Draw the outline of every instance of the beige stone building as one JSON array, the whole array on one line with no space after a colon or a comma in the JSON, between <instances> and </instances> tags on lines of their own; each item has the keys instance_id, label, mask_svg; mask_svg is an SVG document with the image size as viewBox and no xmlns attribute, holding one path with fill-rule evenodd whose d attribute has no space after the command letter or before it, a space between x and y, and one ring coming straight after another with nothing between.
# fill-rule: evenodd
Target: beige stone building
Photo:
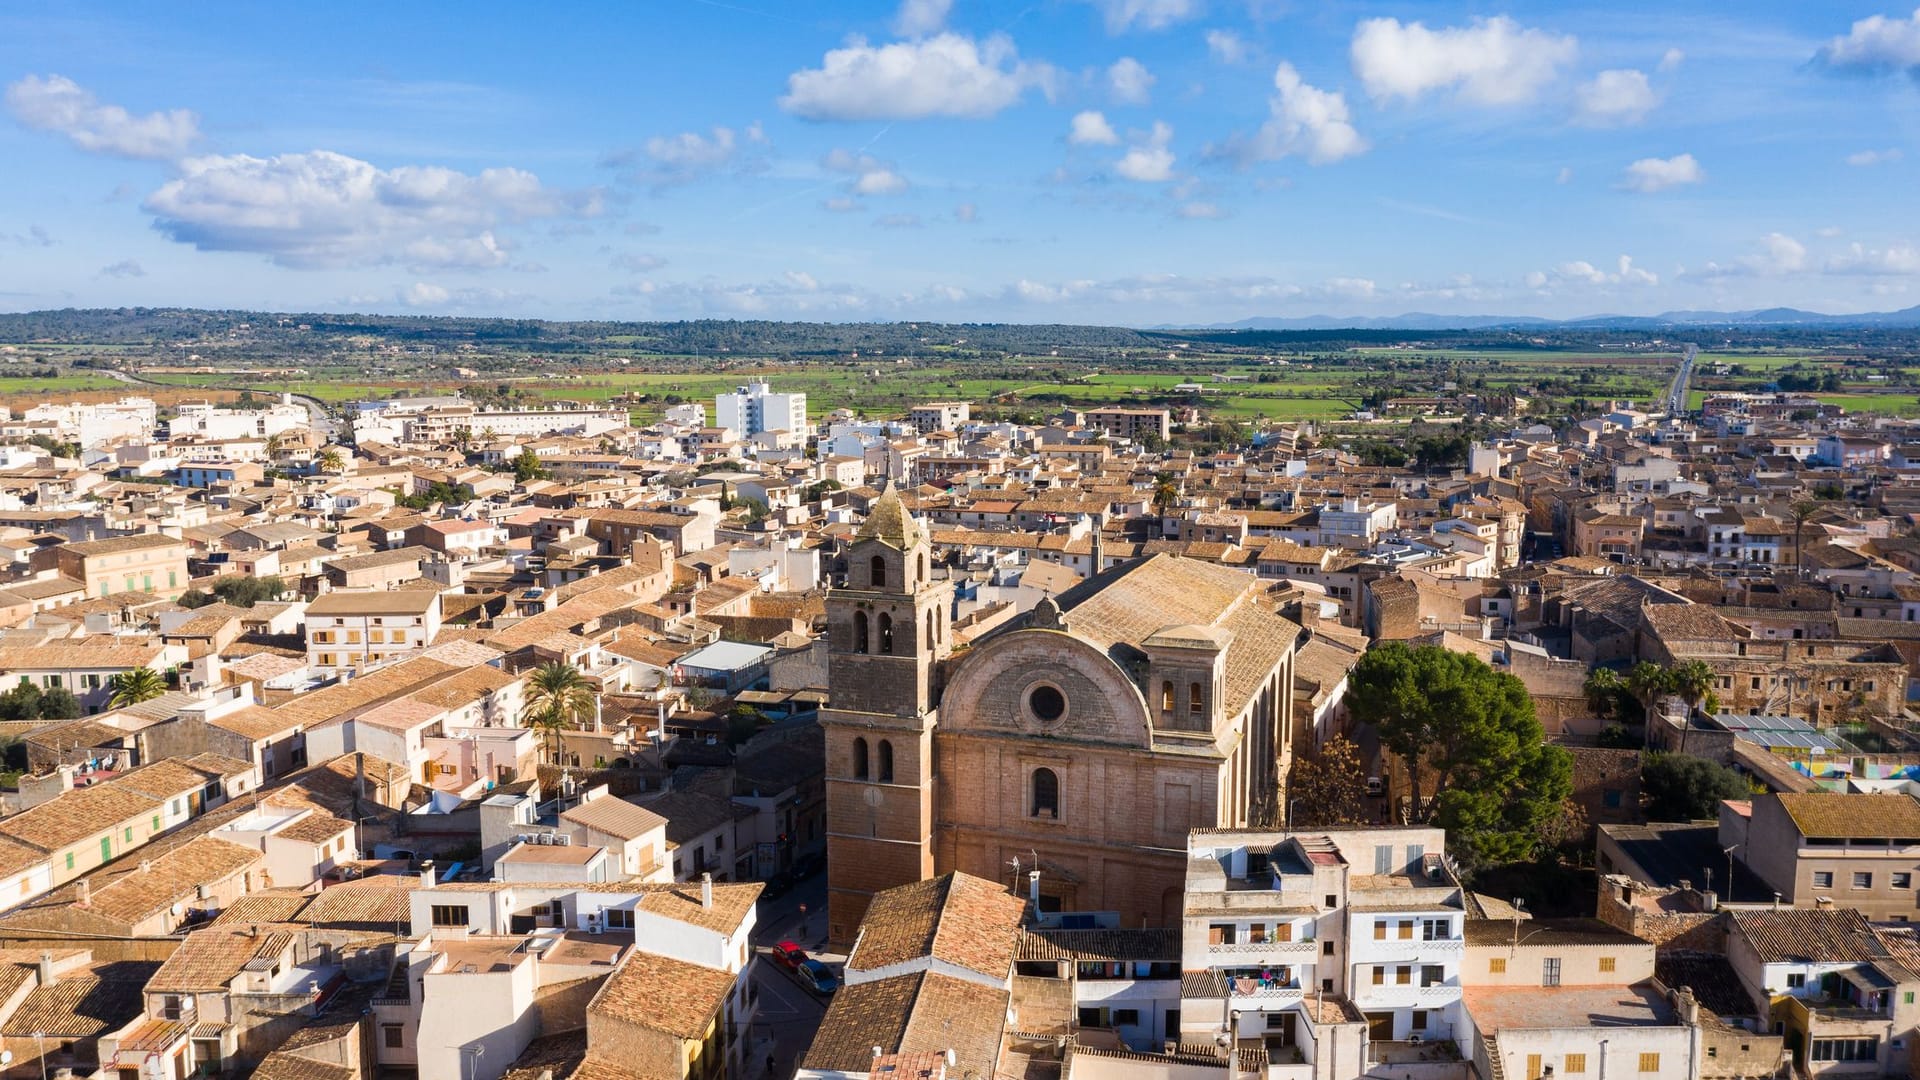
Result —
<instances>
[{"instance_id":1,"label":"beige stone building","mask_svg":"<svg viewBox=\"0 0 1920 1080\"><path fill-rule=\"evenodd\" d=\"M189 579L187 565L188 545L180 539L156 533L132 535L62 545L56 549L60 576L82 583L87 597L101 597L123 592L144 592L167 598L177 598L187 587Z\"/></svg>"},{"instance_id":2,"label":"beige stone building","mask_svg":"<svg viewBox=\"0 0 1920 1080\"><path fill-rule=\"evenodd\" d=\"M1003 882L1038 869L1044 909L1117 912L1128 926L1178 924L1184 878L1186 837L1194 828L1241 827L1277 819L1291 738L1293 656L1302 628L1279 615L1257 577L1194 560L1159 556L1110 571L1034 608L950 658L948 583L930 579L927 536L890 491L878 501L849 553L850 585L828 598L830 707L821 714L826 728L831 936L849 941L874 892L951 870Z\"/></svg>"},{"instance_id":3,"label":"beige stone building","mask_svg":"<svg viewBox=\"0 0 1920 1080\"><path fill-rule=\"evenodd\" d=\"M1920 913L1920 800L1903 793L1871 794L1810 792L1757 795L1747 813L1740 804L1723 804L1720 825L1721 847L1730 849L1786 903L1808 908L1826 900L1839 907L1856 909L1871 920L1914 920Z\"/></svg>"}]
</instances>

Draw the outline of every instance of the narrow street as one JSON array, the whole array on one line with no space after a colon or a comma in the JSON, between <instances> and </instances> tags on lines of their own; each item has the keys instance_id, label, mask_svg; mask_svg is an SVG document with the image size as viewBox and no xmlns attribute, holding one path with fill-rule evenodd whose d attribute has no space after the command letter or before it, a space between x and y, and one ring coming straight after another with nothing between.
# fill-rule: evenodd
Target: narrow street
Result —
<instances>
[{"instance_id":1,"label":"narrow street","mask_svg":"<svg viewBox=\"0 0 1920 1080\"><path fill-rule=\"evenodd\" d=\"M761 904L752 940L758 956L760 997L755 1019L745 1036L754 1042L747 1061L755 1064L754 1076L769 1075L779 1078L791 1077L810 1044L824 1014L827 1001L804 986L798 976L773 962L768 954L772 945L790 939L840 973L845 955L823 952L826 924L826 875L822 872L799 884L793 891L776 900ZM775 1063L770 1074L761 1072L770 1055Z\"/></svg>"}]
</instances>

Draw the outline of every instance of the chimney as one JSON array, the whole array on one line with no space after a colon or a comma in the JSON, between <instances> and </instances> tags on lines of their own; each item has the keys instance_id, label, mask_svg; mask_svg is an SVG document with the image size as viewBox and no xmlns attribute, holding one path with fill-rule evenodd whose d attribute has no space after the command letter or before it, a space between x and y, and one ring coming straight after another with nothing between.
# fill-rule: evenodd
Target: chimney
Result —
<instances>
[{"instance_id":1,"label":"chimney","mask_svg":"<svg viewBox=\"0 0 1920 1080\"><path fill-rule=\"evenodd\" d=\"M435 888L435 881L434 864L433 860L426 860L422 862L419 874L422 888Z\"/></svg>"},{"instance_id":2,"label":"chimney","mask_svg":"<svg viewBox=\"0 0 1920 1080\"><path fill-rule=\"evenodd\" d=\"M701 907L706 908L711 908L713 904L713 881L711 872L703 872L701 879Z\"/></svg>"},{"instance_id":3,"label":"chimney","mask_svg":"<svg viewBox=\"0 0 1920 1080\"><path fill-rule=\"evenodd\" d=\"M80 907L87 907L90 903L90 878L82 878L75 882L74 905Z\"/></svg>"},{"instance_id":4,"label":"chimney","mask_svg":"<svg viewBox=\"0 0 1920 1080\"><path fill-rule=\"evenodd\" d=\"M57 981L52 953L44 950L40 955L38 966L39 987L43 988L53 986Z\"/></svg>"},{"instance_id":5,"label":"chimney","mask_svg":"<svg viewBox=\"0 0 1920 1080\"><path fill-rule=\"evenodd\" d=\"M1028 875L1029 891L1029 897L1035 917L1039 916L1041 899L1040 886L1041 873L1038 869L1030 870Z\"/></svg>"},{"instance_id":6,"label":"chimney","mask_svg":"<svg viewBox=\"0 0 1920 1080\"><path fill-rule=\"evenodd\" d=\"M872 1046L872 1054L873 1058L877 1059L884 1056L884 1048L878 1045Z\"/></svg>"},{"instance_id":7,"label":"chimney","mask_svg":"<svg viewBox=\"0 0 1920 1080\"><path fill-rule=\"evenodd\" d=\"M139 871L144 874L152 872L152 863L151 859L143 858L139 864Z\"/></svg>"}]
</instances>

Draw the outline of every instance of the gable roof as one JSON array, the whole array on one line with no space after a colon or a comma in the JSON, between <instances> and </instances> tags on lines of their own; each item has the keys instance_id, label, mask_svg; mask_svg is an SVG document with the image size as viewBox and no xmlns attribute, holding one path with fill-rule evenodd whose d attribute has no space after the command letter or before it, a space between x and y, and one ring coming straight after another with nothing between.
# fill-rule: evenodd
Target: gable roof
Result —
<instances>
[{"instance_id":1,"label":"gable roof","mask_svg":"<svg viewBox=\"0 0 1920 1080\"><path fill-rule=\"evenodd\" d=\"M1018 943L1026 903L995 883L955 871L933 879L889 889L876 895L864 918L846 968L851 971L870 971L927 956L1001 980L1008 975Z\"/></svg>"}]
</instances>

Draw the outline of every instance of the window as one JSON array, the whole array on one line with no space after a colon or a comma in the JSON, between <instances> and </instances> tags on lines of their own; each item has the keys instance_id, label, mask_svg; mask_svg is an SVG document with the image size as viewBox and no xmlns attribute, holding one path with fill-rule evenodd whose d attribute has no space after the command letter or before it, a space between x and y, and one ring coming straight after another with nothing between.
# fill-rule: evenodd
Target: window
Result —
<instances>
[{"instance_id":1,"label":"window","mask_svg":"<svg viewBox=\"0 0 1920 1080\"><path fill-rule=\"evenodd\" d=\"M1604 956L1599 958L1598 965L1599 972L1607 974L1615 973L1616 969L1616 957Z\"/></svg>"},{"instance_id":2,"label":"window","mask_svg":"<svg viewBox=\"0 0 1920 1080\"><path fill-rule=\"evenodd\" d=\"M1414 1031L1424 1031L1428 1029L1428 1012L1424 1010L1416 1010L1411 1013L1410 1022L1410 1028Z\"/></svg>"},{"instance_id":3,"label":"window","mask_svg":"<svg viewBox=\"0 0 1920 1080\"><path fill-rule=\"evenodd\" d=\"M384 1047L392 1049L404 1048L404 1027L399 1024L384 1024L382 1027Z\"/></svg>"},{"instance_id":4,"label":"window","mask_svg":"<svg viewBox=\"0 0 1920 1080\"><path fill-rule=\"evenodd\" d=\"M1034 769L1031 779L1031 806L1030 817L1058 818L1058 779L1053 770L1046 768Z\"/></svg>"},{"instance_id":5,"label":"window","mask_svg":"<svg viewBox=\"0 0 1920 1080\"><path fill-rule=\"evenodd\" d=\"M151 818L151 827L154 832L159 832L162 827L162 818L157 814Z\"/></svg>"},{"instance_id":6,"label":"window","mask_svg":"<svg viewBox=\"0 0 1920 1080\"><path fill-rule=\"evenodd\" d=\"M1424 919L1422 923L1422 939L1428 941L1442 941L1451 939L1451 933L1450 920L1442 919Z\"/></svg>"},{"instance_id":7,"label":"window","mask_svg":"<svg viewBox=\"0 0 1920 1080\"><path fill-rule=\"evenodd\" d=\"M1660 1066L1660 1055L1656 1052L1643 1052L1638 1055L1638 1073L1658 1073Z\"/></svg>"},{"instance_id":8,"label":"window","mask_svg":"<svg viewBox=\"0 0 1920 1080\"><path fill-rule=\"evenodd\" d=\"M1385 985L1385 968L1381 966L1375 966L1372 968L1371 981L1372 985L1378 986Z\"/></svg>"},{"instance_id":9,"label":"window","mask_svg":"<svg viewBox=\"0 0 1920 1080\"><path fill-rule=\"evenodd\" d=\"M1209 943L1216 945L1237 943L1237 928L1235 924L1227 923L1225 924L1210 924L1209 929Z\"/></svg>"},{"instance_id":10,"label":"window","mask_svg":"<svg viewBox=\"0 0 1920 1080\"><path fill-rule=\"evenodd\" d=\"M123 838L124 842L129 844L133 843L133 828L130 826L126 826L123 831L124 835Z\"/></svg>"},{"instance_id":11,"label":"window","mask_svg":"<svg viewBox=\"0 0 1920 1080\"><path fill-rule=\"evenodd\" d=\"M1330 956L1334 955L1335 951L1335 942L1332 938L1328 938L1322 941L1323 955Z\"/></svg>"},{"instance_id":12,"label":"window","mask_svg":"<svg viewBox=\"0 0 1920 1080\"><path fill-rule=\"evenodd\" d=\"M877 589L886 587L887 577L886 561L883 556L875 555L869 561L869 587Z\"/></svg>"},{"instance_id":13,"label":"window","mask_svg":"<svg viewBox=\"0 0 1920 1080\"><path fill-rule=\"evenodd\" d=\"M1870 889L1872 886L1872 876L1871 872L1857 871L1852 874L1852 887L1855 889Z\"/></svg>"},{"instance_id":14,"label":"window","mask_svg":"<svg viewBox=\"0 0 1920 1080\"><path fill-rule=\"evenodd\" d=\"M1800 989L1805 987L1807 977L1805 973L1789 973L1786 977L1786 984L1789 989Z\"/></svg>"},{"instance_id":15,"label":"window","mask_svg":"<svg viewBox=\"0 0 1920 1080\"><path fill-rule=\"evenodd\" d=\"M1415 921L1411 919L1403 919L1398 922L1397 933L1398 940L1412 940L1414 937Z\"/></svg>"},{"instance_id":16,"label":"window","mask_svg":"<svg viewBox=\"0 0 1920 1080\"><path fill-rule=\"evenodd\" d=\"M634 926L634 909L622 908L608 908L603 910L603 915L607 928L632 930Z\"/></svg>"},{"instance_id":17,"label":"window","mask_svg":"<svg viewBox=\"0 0 1920 1080\"><path fill-rule=\"evenodd\" d=\"M1195 717L1200 716L1204 710L1204 695L1202 684L1195 682L1190 684L1189 691L1189 715Z\"/></svg>"},{"instance_id":18,"label":"window","mask_svg":"<svg viewBox=\"0 0 1920 1080\"><path fill-rule=\"evenodd\" d=\"M1161 695L1161 713L1170 715L1175 710L1175 691L1173 682L1169 679L1162 682Z\"/></svg>"},{"instance_id":19,"label":"window","mask_svg":"<svg viewBox=\"0 0 1920 1080\"><path fill-rule=\"evenodd\" d=\"M1398 965L1395 969L1395 985L1412 985L1412 969L1411 965Z\"/></svg>"},{"instance_id":20,"label":"window","mask_svg":"<svg viewBox=\"0 0 1920 1080\"><path fill-rule=\"evenodd\" d=\"M1421 987L1429 987L1443 985L1445 981L1444 967L1440 965L1423 965L1421 969L1420 982Z\"/></svg>"},{"instance_id":21,"label":"window","mask_svg":"<svg viewBox=\"0 0 1920 1080\"><path fill-rule=\"evenodd\" d=\"M853 774L856 779L865 780L870 778L869 761L869 751L867 741L862 737L856 737L853 743Z\"/></svg>"},{"instance_id":22,"label":"window","mask_svg":"<svg viewBox=\"0 0 1920 1080\"><path fill-rule=\"evenodd\" d=\"M1542 979L1542 985L1548 987L1558 987L1561 983L1561 963L1558 957L1550 957L1543 960Z\"/></svg>"},{"instance_id":23,"label":"window","mask_svg":"<svg viewBox=\"0 0 1920 1080\"><path fill-rule=\"evenodd\" d=\"M465 905L432 905L430 909L431 925L438 927L463 927L469 925L469 908Z\"/></svg>"},{"instance_id":24,"label":"window","mask_svg":"<svg viewBox=\"0 0 1920 1080\"><path fill-rule=\"evenodd\" d=\"M879 636L878 653L882 655L892 655L894 650L893 621L890 614L883 612L878 617L877 623Z\"/></svg>"},{"instance_id":25,"label":"window","mask_svg":"<svg viewBox=\"0 0 1920 1080\"><path fill-rule=\"evenodd\" d=\"M892 783L894 779L894 755L890 740L883 740L878 741L878 778L880 783Z\"/></svg>"},{"instance_id":26,"label":"window","mask_svg":"<svg viewBox=\"0 0 1920 1080\"><path fill-rule=\"evenodd\" d=\"M1507 960L1503 957L1493 957L1489 959L1489 974L1504 974L1507 969Z\"/></svg>"},{"instance_id":27,"label":"window","mask_svg":"<svg viewBox=\"0 0 1920 1080\"><path fill-rule=\"evenodd\" d=\"M1036 718L1044 722L1053 722L1059 720L1066 712L1067 704L1063 694L1058 688L1047 684L1039 684L1030 690L1027 697L1027 707Z\"/></svg>"},{"instance_id":28,"label":"window","mask_svg":"<svg viewBox=\"0 0 1920 1080\"><path fill-rule=\"evenodd\" d=\"M65 868L71 870L75 868L75 854L69 851L65 857Z\"/></svg>"},{"instance_id":29,"label":"window","mask_svg":"<svg viewBox=\"0 0 1920 1080\"><path fill-rule=\"evenodd\" d=\"M1877 1059L1878 1042L1877 1038L1842 1038L1838 1039L1816 1039L1812 1041L1811 1060L1823 1062L1852 1062L1873 1061Z\"/></svg>"},{"instance_id":30,"label":"window","mask_svg":"<svg viewBox=\"0 0 1920 1080\"><path fill-rule=\"evenodd\" d=\"M1812 883L1815 888L1831 888L1833 884L1833 873L1829 871L1815 871L1812 876Z\"/></svg>"},{"instance_id":31,"label":"window","mask_svg":"<svg viewBox=\"0 0 1920 1080\"><path fill-rule=\"evenodd\" d=\"M1112 1026L1134 1026L1139 1024L1139 1013L1137 1009L1114 1009L1112 1013Z\"/></svg>"},{"instance_id":32,"label":"window","mask_svg":"<svg viewBox=\"0 0 1920 1080\"><path fill-rule=\"evenodd\" d=\"M853 652L857 654L866 654L869 650L869 621L866 613L857 611L854 615L853 622Z\"/></svg>"},{"instance_id":33,"label":"window","mask_svg":"<svg viewBox=\"0 0 1920 1080\"><path fill-rule=\"evenodd\" d=\"M1586 1055L1582 1053L1569 1053L1563 1057L1563 1072L1570 1074L1586 1072Z\"/></svg>"},{"instance_id":34,"label":"window","mask_svg":"<svg viewBox=\"0 0 1920 1080\"><path fill-rule=\"evenodd\" d=\"M1388 920L1382 919L1378 919L1374 921L1373 936L1374 940L1386 940L1388 936Z\"/></svg>"},{"instance_id":35,"label":"window","mask_svg":"<svg viewBox=\"0 0 1920 1080\"><path fill-rule=\"evenodd\" d=\"M1907 889L1911 887L1911 872L1894 872L1891 876L1891 887L1895 889Z\"/></svg>"}]
</instances>

